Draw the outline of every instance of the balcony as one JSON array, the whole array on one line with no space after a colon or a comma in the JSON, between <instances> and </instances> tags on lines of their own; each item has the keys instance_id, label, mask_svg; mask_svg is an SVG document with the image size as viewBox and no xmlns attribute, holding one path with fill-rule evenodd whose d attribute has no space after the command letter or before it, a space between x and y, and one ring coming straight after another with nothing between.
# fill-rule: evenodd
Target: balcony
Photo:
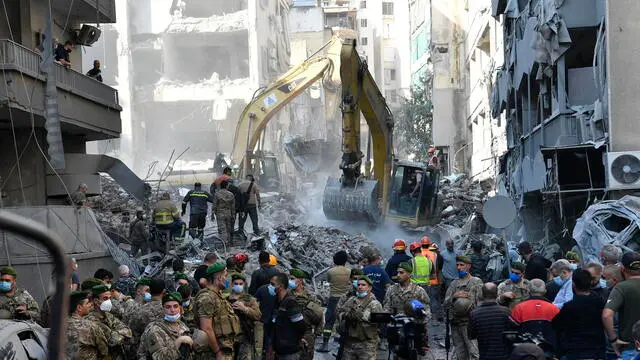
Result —
<instances>
[{"instance_id":1,"label":"balcony","mask_svg":"<svg viewBox=\"0 0 640 360\"><path fill-rule=\"evenodd\" d=\"M63 132L83 136L88 140L96 140L118 138L121 131L120 108L117 90L75 71L67 69L54 63L59 114ZM30 112L34 114L35 126L44 125L44 98L46 79L39 69L41 58L39 54L7 39L0 41L0 77L8 86L0 87L0 128L5 128L11 115L15 121L15 127L31 127L31 119Z\"/></svg>"}]
</instances>

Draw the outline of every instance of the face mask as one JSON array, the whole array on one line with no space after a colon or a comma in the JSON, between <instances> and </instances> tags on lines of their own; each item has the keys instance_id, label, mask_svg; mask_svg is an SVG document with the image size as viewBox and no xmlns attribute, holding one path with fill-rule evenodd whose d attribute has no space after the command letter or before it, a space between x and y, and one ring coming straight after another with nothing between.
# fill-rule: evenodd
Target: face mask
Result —
<instances>
[{"instance_id":1,"label":"face mask","mask_svg":"<svg viewBox=\"0 0 640 360\"><path fill-rule=\"evenodd\" d=\"M599 286L604 289L608 288L608 283L604 279L600 279L599 282Z\"/></svg>"},{"instance_id":2,"label":"face mask","mask_svg":"<svg viewBox=\"0 0 640 360\"><path fill-rule=\"evenodd\" d=\"M380 260L380 261L379 265L382 266L384 266L385 261L384 260Z\"/></svg>"},{"instance_id":3,"label":"face mask","mask_svg":"<svg viewBox=\"0 0 640 360\"><path fill-rule=\"evenodd\" d=\"M146 292L145 292L143 296L145 302L150 302L152 299L152 297L150 293Z\"/></svg>"},{"instance_id":4,"label":"face mask","mask_svg":"<svg viewBox=\"0 0 640 360\"><path fill-rule=\"evenodd\" d=\"M578 266L577 264L570 264L570 266L571 270L575 270L573 271L577 270Z\"/></svg>"},{"instance_id":5,"label":"face mask","mask_svg":"<svg viewBox=\"0 0 640 360\"><path fill-rule=\"evenodd\" d=\"M362 298L367 296L368 294L368 292L366 291L361 293L356 293L357 297Z\"/></svg>"},{"instance_id":6,"label":"face mask","mask_svg":"<svg viewBox=\"0 0 640 360\"><path fill-rule=\"evenodd\" d=\"M228 288L230 284L230 280L229 279L225 279L224 288L226 289Z\"/></svg>"},{"instance_id":7,"label":"face mask","mask_svg":"<svg viewBox=\"0 0 640 360\"><path fill-rule=\"evenodd\" d=\"M353 287L356 289L357 289L358 282L359 281L355 280L352 282Z\"/></svg>"},{"instance_id":8,"label":"face mask","mask_svg":"<svg viewBox=\"0 0 640 360\"><path fill-rule=\"evenodd\" d=\"M521 276L521 275L513 273L510 273L509 277L510 279L513 283L517 283L520 280Z\"/></svg>"},{"instance_id":9,"label":"face mask","mask_svg":"<svg viewBox=\"0 0 640 360\"><path fill-rule=\"evenodd\" d=\"M553 280L557 285L562 286L566 283L567 279L563 279L559 276L555 277L554 276Z\"/></svg>"},{"instance_id":10,"label":"face mask","mask_svg":"<svg viewBox=\"0 0 640 360\"><path fill-rule=\"evenodd\" d=\"M232 292L238 294L243 292L244 288L244 286L240 285L233 285L232 288Z\"/></svg>"},{"instance_id":11,"label":"face mask","mask_svg":"<svg viewBox=\"0 0 640 360\"><path fill-rule=\"evenodd\" d=\"M188 300L182 303L183 308L184 307L189 307L190 303L190 300Z\"/></svg>"},{"instance_id":12,"label":"face mask","mask_svg":"<svg viewBox=\"0 0 640 360\"><path fill-rule=\"evenodd\" d=\"M0 292L8 292L10 291L12 286L12 282L7 281L4 281L0 282Z\"/></svg>"},{"instance_id":13,"label":"face mask","mask_svg":"<svg viewBox=\"0 0 640 360\"><path fill-rule=\"evenodd\" d=\"M276 290L275 286L274 286L270 284L268 286L268 293L272 296L276 296Z\"/></svg>"},{"instance_id":14,"label":"face mask","mask_svg":"<svg viewBox=\"0 0 640 360\"><path fill-rule=\"evenodd\" d=\"M113 284L107 283L109 284L105 284L105 286L107 289L111 289L112 285Z\"/></svg>"},{"instance_id":15,"label":"face mask","mask_svg":"<svg viewBox=\"0 0 640 360\"><path fill-rule=\"evenodd\" d=\"M458 274L459 278L463 278L467 276L468 275L468 271L458 271Z\"/></svg>"},{"instance_id":16,"label":"face mask","mask_svg":"<svg viewBox=\"0 0 640 360\"><path fill-rule=\"evenodd\" d=\"M288 288L291 289L295 289L297 286L295 280L289 280L288 284Z\"/></svg>"},{"instance_id":17,"label":"face mask","mask_svg":"<svg viewBox=\"0 0 640 360\"><path fill-rule=\"evenodd\" d=\"M104 312L110 312L112 308L112 303L110 299L103 301L100 305L100 310Z\"/></svg>"},{"instance_id":18,"label":"face mask","mask_svg":"<svg viewBox=\"0 0 640 360\"><path fill-rule=\"evenodd\" d=\"M164 318L165 321L173 323L179 320L180 318L180 313L179 313L175 315L165 315Z\"/></svg>"}]
</instances>

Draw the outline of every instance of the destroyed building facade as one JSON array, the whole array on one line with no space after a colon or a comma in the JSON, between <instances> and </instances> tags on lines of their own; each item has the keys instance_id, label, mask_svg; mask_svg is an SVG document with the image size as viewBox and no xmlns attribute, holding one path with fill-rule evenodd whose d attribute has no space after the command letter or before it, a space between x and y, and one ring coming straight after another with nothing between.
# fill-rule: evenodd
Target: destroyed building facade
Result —
<instances>
[{"instance_id":1,"label":"destroyed building facade","mask_svg":"<svg viewBox=\"0 0 640 360\"><path fill-rule=\"evenodd\" d=\"M640 45L635 38L640 4L633 0L534 0L520 1L492 0L491 14L502 23L504 40L504 64L498 72L492 95L492 114L494 118L505 117L508 149L501 162L501 182L521 210L522 229L521 234L526 240L556 242L567 248L572 245L571 233L577 218L597 199L615 199L626 193L635 193L640 186L640 147L637 141L640 130L636 124L640 106L636 98L640 88L636 76L640 71L637 55ZM627 228L629 221L613 214L599 220L608 231L615 233Z\"/></svg>"}]
</instances>

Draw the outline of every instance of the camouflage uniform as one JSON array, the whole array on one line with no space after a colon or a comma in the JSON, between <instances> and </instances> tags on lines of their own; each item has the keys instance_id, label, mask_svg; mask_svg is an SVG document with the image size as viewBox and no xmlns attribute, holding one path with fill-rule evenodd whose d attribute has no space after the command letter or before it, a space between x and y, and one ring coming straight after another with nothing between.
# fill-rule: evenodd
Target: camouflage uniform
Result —
<instances>
[{"instance_id":1,"label":"camouflage uniform","mask_svg":"<svg viewBox=\"0 0 640 360\"><path fill-rule=\"evenodd\" d=\"M149 240L151 237L146 224L144 220L136 218L131 224L129 230L129 239L131 243L131 255L136 257L139 250L142 250L142 255L146 255L149 251ZM133 296L135 293L135 282L134 284L133 293L126 295Z\"/></svg>"},{"instance_id":2,"label":"camouflage uniform","mask_svg":"<svg viewBox=\"0 0 640 360\"><path fill-rule=\"evenodd\" d=\"M382 306L371 293L365 297L361 299L354 296L348 298L345 302L343 306L337 308L337 316L339 328L343 329L344 343L344 351L342 359L347 360L355 359L372 360L376 360L377 356L379 341L377 325L369 322L371 313L382 312Z\"/></svg>"},{"instance_id":3,"label":"camouflage uniform","mask_svg":"<svg viewBox=\"0 0 640 360\"><path fill-rule=\"evenodd\" d=\"M347 301L351 298L356 296L356 292L355 289L352 288L351 290L346 293L346 294L341 296L338 303L336 307L336 309L339 309L343 307L346 302Z\"/></svg>"},{"instance_id":4,"label":"camouflage uniform","mask_svg":"<svg viewBox=\"0 0 640 360\"><path fill-rule=\"evenodd\" d=\"M133 276L129 275L129 276L119 278L114 285L115 288L120 289L123 295L130 297L134 297L136 294L136 288L137 280Z\"/></svg>"},{"instance_id":5,"label":"camouflage uniform","mask_svg":"<svg viewBox=\"0 0 640 360\"><path fill-rule=\"evenodd\" d=\"M505 306L508 306L511 311L517 304L518 304L530 298L530 284L529 280L522 278L519 282L514 284L509 278L498 285L498 301ZM512 292L515 294L515 298L511 299L505 298L502 296L507 292Z\"/></svg>"},{"instance_id":6,"label":"camouflage uniform","mask_svg":"<svg viewBox=\"0 0 640 360\"><path fill-rule=\"evenodd\" d=\"M124 353L124 348L128 343L132 336L131 330L120 320L114 315L110 313L94 310L85 318L89 321L91 321L99 326L106 338L109 348L109 352L112 358L117 358L119 355Z\"/></svg>"},{"instance_id":7,"label":"camouflage uniform","mask_svg":"<svg viewBox=\"0 0 640 360\"><path fill-rule=\"evenodd\" d=\"M214 213L217 219L218 235L222 241L228 244L231 239L231 236L234 229L235 221L235 198L232 192L225 189L219 189L215 194L212 206L212 213Z\"/></svg>"},{"instance_id":8,"label":"camouflage uniform","mask_svg":"<svg viewBox=\"0 0 640 360\"><path fill-rule=\"evenodd\" d=\"M242 335L236 337L236 359L243 359L252 360L257 358L257 354L262 354L262 345L263 335L257 336L256 332L256 328L262 329L261 317L262 315L257 300L249 294L244 294L238 298L231 296L228 299L231 304L234 301L241 301L248 309L247 313L235 309L235 314L238 316L242 330Z\"/></svg>"},{"instance_id":9,"label":"camouflage uniform","mask_svg":"<svg viewBox=\"0 0 640 360\"><path fill-rule=\"evenodd\" d=\"M193 298L190 303L188 307L183 307L183 313L181 317L182 320L187 327L192 330L198 328L197 324L196 324L194 315L193 310L193 302L194 304Z\"/></svg>"},{"instance_id":10,"label":"camouflage uniform","mask_svg":"<svg viewBox=\"0 0 640 360\"><path fill-rule=\"evenodd\" d=\"M178 360L183 358L175 344L175 340L181 336L189 335L190 330L183 322L178 321L179 326L177 328L163 320L152 322L147 326L142 335L140 341L140 345L137 352L137 359L144 360L148 359L159 360Z\"/></svg>"},{"instance_id":11,"label":"camouflage uniform","mask_svg":"<svg viewBox=\"0 0 640 360\"><path fill-rule=\"evenodd\" d=\"M220 292L206 288L199 291L194 300L194 316L197 323L202 318L208 318L212 319L212 326L217 338L217 341L224 355L225 359L232 360L234 357L234 345L235 341L242 333L238 317L235 314L228 301L224 299ZM215 355L209 346L205 350L194 354L194 358L203 359L214 359Z\"/></svg>"},{"instance_id":12,"label":"camouflage uniform","mask_svg":"<svg viewBox=\"0 0 640 360\"><path fill-rule=\"evenodd\" d=\"M66 358L69 360L96 360L105 358L109 355L107 341L105 335L97 324L74 313L69 319L67 323L66 336Z\"/></svg>"},{"instance_id":13,"label":"camouflage uniform","mask_svg":"<svg viewBox=\"0 0 640 360\"><path fill-rule=\"evenodd\" d=\"M129 326L133 334L134 342L139 343L140 338L146 327L149 323L155 321L160 320L164 318L164 311L162 305L161 300L154 300L150 302L143 305L138 308L135 314L129 321Z\"/></svg>"},{"instance_id":14,"label":"camouflage uniform","mask_svg":"<svg viewBox=\"0 0 640 360\"><path fill-rule=\"evenodd\" d=\"M430 298L424 289L415 283L411 282L405 289L401 284L397 283L391 286L386 292L384 302L384 307L385 311L394 314L406 313L407 304L412 300L418 300L423 304L427 313L427 321L430 317Z\"/></svg>"},{"instance_id":15,"label":"camouflage uniform","mask_svg":"<svg viewBox=\"0 0 640 360\"><path fill-rule=\"evenodd\" d=\"M0 318L9 319L25 320L25 317L17 312L15 308L22 305L26 306L28 317L32 320L38 322L40 321L40 311L37 303L33 298L26 290L17 288L15 291L13 296L7 296L6 293L0 293Z\"/></svg>"},{"instance_id":16,"label":"camouflage uniform","mask_svg":"<svg viewBox=\"0 0 640 360\"><path fill-rule=\"evenodd\" d=\"M453 316L451 320L451 335L454 346L455 353L458 359L464 359L477 360L479 357L477 342L468 338L467 330L470 310L465 316ZM456 292L463 291L469 293L469 299L472 305L471 309L475 308L480 299L483 283L481 279L472 276L467 279L457 279L452 282L446 292L444 305L446 309L451 309L455 300L454 295Z\"/></svg>"},{"instance_id":17,"label":"camouflage uniform","mask_svg":"<svg viewBox=\"0 0 640 360\"><path fill-rule=\"evenodd\" d=\"M111 299L113 307L112 308L110 312L110 313L114 315L119 319L123 321L126 321L127 317L126 318L127 302L133 302L130 297L124 297L121 299L117 299L113 298Z\"/></svg>"},{"instance_id":18,"label":"camouflage uniform","mask_svg":"<svg viewBox=\"0 0 640 360\"><path fill-rule=\"evenodd\" d=\"M320 306L321 306L321 302L315 295L311 294L304 288L302 293L296 293L293 289L291 292L295 297L300 309L301 309L304 317L305 327L305 332L302 338L306 341L307 345L301 348L300 353L299 360L312 360L315 352L315 340L317 336L323 332L324 323L321 316L320 323L313 324L310 320L310 317L307 312L308 303L313 302Z\"/></svg>"},{"instance_id":19,"label":"camouflage uniform","mask_svg":"<svg viewBox=\"0 0 640 360\"><path fill-rule=\"evenodd\" d=\"M87 203L87 198L86 193L78 190L71 194L70 199L71 205L74 205L78 207L85 206Z\"/></svg>"}]
</instances>

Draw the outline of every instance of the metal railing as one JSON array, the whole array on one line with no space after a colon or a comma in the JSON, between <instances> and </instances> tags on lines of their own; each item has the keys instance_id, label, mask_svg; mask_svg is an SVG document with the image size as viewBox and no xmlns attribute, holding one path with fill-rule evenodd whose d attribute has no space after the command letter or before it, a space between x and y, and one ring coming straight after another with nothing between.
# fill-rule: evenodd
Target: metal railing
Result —
<instances>
[{"instance_id":1,"label":"metal railing","mask_svg":"<svg viewBox=\"0 0 640 360\"><path fill-rule=\"evenodd\" d=\"M61 89L103 105L108 106L117 110L121 110L117 90L83 74L67 68L57 63L54 64L56 82L56 86ZM0 42L0 68L7 70L14 70L44 82L45 80L44 74L40 73L40 64L42 59L40 54L10 40L2 39Z\"/></svg>"}]
</instances>

